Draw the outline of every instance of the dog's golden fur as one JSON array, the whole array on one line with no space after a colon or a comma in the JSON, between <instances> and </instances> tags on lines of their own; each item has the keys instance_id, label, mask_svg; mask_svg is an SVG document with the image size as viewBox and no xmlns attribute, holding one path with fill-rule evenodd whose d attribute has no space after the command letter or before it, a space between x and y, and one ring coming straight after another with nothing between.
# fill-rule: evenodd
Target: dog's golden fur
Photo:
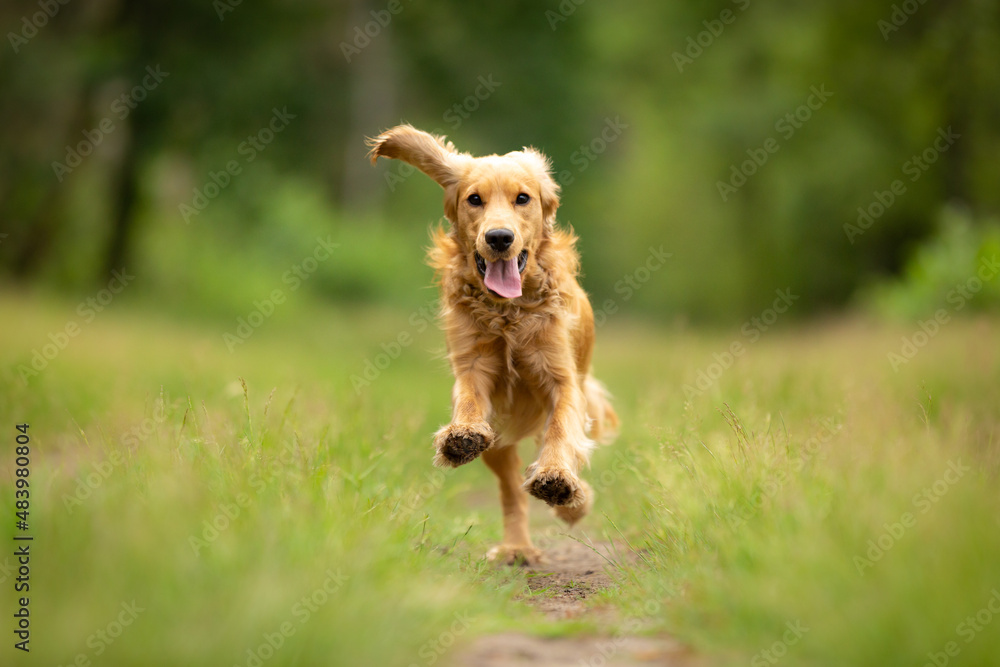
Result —
<instances>
[{"instance_id":1,"label":"dog's golden fur","mask_svg":"<svg viewBox=\"0 0 1000 667\"><path fill-rule=\"evenodd\" d=\"M577 280L579 261L573 233L555 227L560 188L550 176L548 159L533 148L478 158L459 152L446 140L403 124L369 140L371 162L380 157L400 159L418 168L444 188L444 211L451 228L435 230L428 259L440 282L443 324L455 382L452 399L453 419L434 435L436 466L461 466L480 455L499 480L504 518L504 539L489 555L507 562L539 560L541 554L529 540L526 491L553 506L558 516L573 525L592 507L593 491L579 476L595 440L610 441L619 423L602 385L589 374L595 331L592 307ZM507 299L486 286L486 265L522 266L519 296ZM535 437L540 445L537 460L529 466L522 481L517 444L526 437ZM492 230L513 231L509 247L501 249L485 235Z\"/></svg>"}]
</instances>

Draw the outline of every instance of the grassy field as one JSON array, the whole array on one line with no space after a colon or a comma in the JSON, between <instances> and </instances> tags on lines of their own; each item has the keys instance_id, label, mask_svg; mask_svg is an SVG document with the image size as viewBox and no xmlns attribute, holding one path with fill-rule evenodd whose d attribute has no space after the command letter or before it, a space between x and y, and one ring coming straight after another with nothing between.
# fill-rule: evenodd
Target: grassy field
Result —
<instances>
[{"instance_id":1,"label":"grassy field","mask_svg":"<svg viewBox=\"0 0 1000 667\"><path fill-rule=\"evenodd\" d=\"M541 620L517 598L527 591L524 572L488 567L480 558L500 535L493 479L480 463L444 473L431 467L430 433L448 418L449 379L440 334L419 312L321 307L280 308L229 352L224 335L236 322L181 321L142 307L115 304L88 321L69 303L7 292L0 296L2 385L0 424L6 535L31 534L30 655L13 650L16 562L12 540L0 555L5 638L0 664L53 665L433 665L475 637L511 629L547 634L627 631L675 636L712 664L907 665L994 665L1000 647L1000 496L995 492L1000 448L1000 320L983 318L949 322L895 369L889 359L919 328L840 320L768 331L760 335L659 328L613 318L599 330L595 370L613 391L624 429L617 443L597 450L588 478L599 494L594 513L573 536L615 540L635 552L634 563L619 572L622 583L597 601L618 606L617 629ZM30 528L14 530L15 439L19 423L30 424ZM534 504L542 531L562 531L541 504Z\"/></svg>"}]
</instances>

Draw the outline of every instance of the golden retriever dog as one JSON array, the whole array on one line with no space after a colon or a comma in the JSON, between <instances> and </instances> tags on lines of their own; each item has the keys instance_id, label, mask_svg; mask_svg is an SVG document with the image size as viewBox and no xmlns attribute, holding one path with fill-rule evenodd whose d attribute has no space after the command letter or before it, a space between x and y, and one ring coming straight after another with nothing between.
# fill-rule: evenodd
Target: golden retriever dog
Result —
<instances>
[{"instance_id":1,"label":"golden retriever dog","mask_svg":"<svg viewBox=\"0 0 1000 667\"><path fill-rule=\"evenodd\" d=\"M595 441L610 442L619 423L605 389L590 373L594 334L593 310L577 279L579 261L573 233L556 227L560 188L550 175L549 160L534 148L477 158L459 152L445 139L403 124L368 140L372 164L380 157L399 159L421 170L444 189L444 214L450 225L433 231L429 259L440 285L443 323L450 365L454 375L451 422L434 434L435 465L457 467L480 456L499 480L503 519L503 542L488 553L489 558L508 563L541 561L542 555L529 538L527 492L549 504L570 526L582 518L593 504L593 491L580 475ZM522 476L517 443L533 436L539 445L537 457Z\"/></svg>"}]
</instances>

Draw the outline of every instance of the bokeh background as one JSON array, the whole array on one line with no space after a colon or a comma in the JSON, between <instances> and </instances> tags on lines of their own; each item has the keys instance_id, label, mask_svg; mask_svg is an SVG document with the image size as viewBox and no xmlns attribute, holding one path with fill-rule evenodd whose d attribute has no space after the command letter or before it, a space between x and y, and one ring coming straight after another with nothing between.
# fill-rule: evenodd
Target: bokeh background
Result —
<instances>
[{"instance_id":1,"label":"bokeh background","mask_svg":"<svg viewBox=\"0 0 1000 667\"><path fill-rule=\"evenodd\" d=\"M0 7L0 511L11 533L32 534L31 655L0 645L0 665L412 665L475 664L459 652L496 633L610 638L631 619L645 632L676 638L698 664L760 664L788 649L783 665L997 665L1000 618L968 640L961 619L992 612L1000 595L1000 347L1000 4L992 0L641 1L559 0L471 3L452 0L2 0ZM564 198L558 218L579 232L584 282L599 316L594 371L613 393L623 430L614 446L596 448L586 477L597 492L593 513L569 532L534 501L532 534L543 549L601 541L620 552L615 585L597 592L585 581L546 580L520 568L492 568L482 556L502 538L495 478L478 462L448 472L432 468L432 433L448 421L451 378L434 318L437 294L423 252L442 212L439 186L397 161L368 162L365 138L401 122L446 135L461 149L480 156L534 146L549 155ZM14 547L0 554L0 615L14 626ZM599 613L548 620L527 603L580 598ZM776 641L799 620L812 630L792 648ZM126 630L116 620L126 604L145 609ZM14 496L14 481L30 476L30 502ZM14 450L18 434L30 436L30 457ZM93 637L116 629L113 647ZM302 599L324 602L302 615Z\"/></svg>"},{"instance_id":2,"label":"bokeh background","mask_svg":"<svg viewBox=\"0 0 1000 667\"><path fill-rule=\"evenodd\" d=\"M448 135L460 149L477 154L502 153L532 144L550 156L564 195L559 218L580 233L585 286L599 305L610 298L624 314L669 322L731 324L762 311L782 288L799 295L790 320L858 307L885 316L922 317L1000 245L996 216L1000 200L1000 8L988 0L957 0L945 3L811 2L511 2L472 6L455 0L381 2L128 0L5 1L0 9L5 41L0 53L0 274L4 283L77 297L92 293L123 267L137 277L118 301L230 325L325 237L340 246L305 282L295 302L381 303L416 309L433 298L423 257L428 227L440 217L440 190L428 179L393 162L369 166L363 138L403 121ZM652 246L673 256L635 289L623 281L645 263ZM998 302L998 287L990 282L972 301L977 309Z\"/></svg>"}]
</instances>

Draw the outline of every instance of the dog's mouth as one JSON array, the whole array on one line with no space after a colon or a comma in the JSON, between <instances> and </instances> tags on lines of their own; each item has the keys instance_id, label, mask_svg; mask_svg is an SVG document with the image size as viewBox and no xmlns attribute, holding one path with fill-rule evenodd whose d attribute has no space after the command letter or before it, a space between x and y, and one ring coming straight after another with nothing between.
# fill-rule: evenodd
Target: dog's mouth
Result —
<instances>
[{"instance_id":1,"label":"dog's mouth","mask_svg":"<svg viewBox=\"0 0 1000 667\"><path fill-rule=\"evenodd\" d=\"M488 290L495 295L502 298L516 298L522 295L521 276L526 267L528 255L526 248L518 255L505 260L493 261L488 261L477 252L475 254L476 266Z\"/></svg>"}]
</instances>

